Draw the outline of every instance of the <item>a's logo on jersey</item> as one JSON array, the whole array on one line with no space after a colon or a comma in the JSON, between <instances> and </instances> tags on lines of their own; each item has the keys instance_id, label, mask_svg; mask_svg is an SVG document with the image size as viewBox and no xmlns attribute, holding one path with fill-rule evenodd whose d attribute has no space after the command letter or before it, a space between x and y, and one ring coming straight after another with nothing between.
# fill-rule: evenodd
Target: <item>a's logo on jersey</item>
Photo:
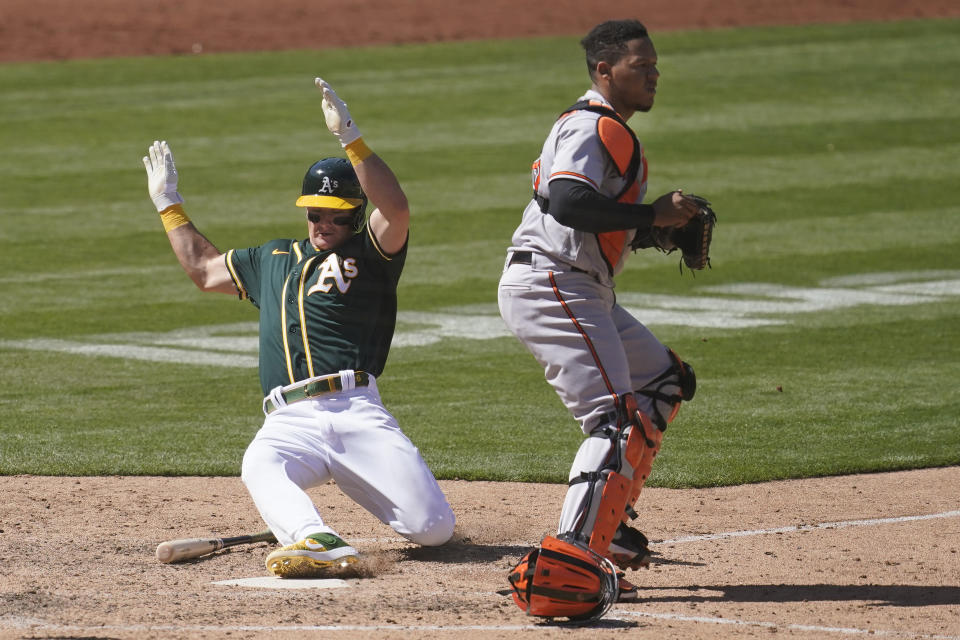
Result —
<instances>
[{"instance_id":1,"label":"a's logo on jersey","mask_svg":"<svg viewBox=\"0 0 960 640\"><path fill-rule=\"evenodd\" d=\"M335 180L331 181L328 176L324 176L322 182L321 186L317 193L328 193L333 194L339 183Z\"/></svg>"},{"instance_id":2,"label":"a's logo on jersey","mask_svg":"<svg viewBox=\"0 0 960 640\"><path fill-rule=\"evenodd\" d=\"M355 258L347 258L342 261L342 267L339 256L332 252L321 264L318 270L317 282L307 292L307 296L317 292L328 293L335 284L340 293L345 294L351 286L353 278L357 277L358 271Z\"/></svg>"}]
</instances>

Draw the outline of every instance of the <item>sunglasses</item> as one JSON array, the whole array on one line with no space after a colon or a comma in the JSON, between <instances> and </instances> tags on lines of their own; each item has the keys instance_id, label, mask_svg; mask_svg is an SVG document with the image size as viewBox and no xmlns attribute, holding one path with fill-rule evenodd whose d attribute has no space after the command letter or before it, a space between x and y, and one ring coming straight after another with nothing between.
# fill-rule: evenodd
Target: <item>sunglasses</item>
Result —
<instances>
[{"instance_id":1,"label":"sunglasses","mask_svg":"<svg viewBox=\"0 0 960 640\"><path fill-rule=\"evenodd\" d=\"M341 226L348 226L352 224L354 216L352 215L339 215L332 218L332 223ZM307 219L312 223L319 223L324 218L323 214L312 212L307 212Z\"/></svg>"}]
</instances>

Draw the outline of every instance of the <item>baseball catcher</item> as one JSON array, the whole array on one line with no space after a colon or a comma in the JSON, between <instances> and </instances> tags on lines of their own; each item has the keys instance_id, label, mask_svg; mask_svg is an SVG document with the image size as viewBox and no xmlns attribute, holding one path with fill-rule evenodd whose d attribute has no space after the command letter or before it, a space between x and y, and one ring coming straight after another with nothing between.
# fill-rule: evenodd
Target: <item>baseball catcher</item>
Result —
<instances>
[{"instance_id":1,"label":"baseball catcher","mask_svg":"<svg viewBox=\"0 0 960 640\"><path fill-rule=\"evenodd\" d=\"M627 579L626 572L649 566L651 554L647 537L631 523L644 515L636 505L659 451L668 425L677 417L681 403L693 399L697 382L692 368L616 301L614 279L634 250L650 247L683 253L683 265L692 270L707 268L715 216L706 200L675 190L646 201L649 168L642 144L627 123L634 114L648 112L654 104L659 76L657 52L644 25L635 20L613 20L597 25L582 41L592 86L572 105L558 115L532 167L532 196L513 235L498 288L499 309L504 322L541 365L546 378L585 435L571 465L556 536L546 538L509 575L516 604L530 615L589 619L604 613L610 584L614 584L618 603L638 599L638 588ZM616 581L607 578L612 566Z\"/></svg>"}]
</instances>

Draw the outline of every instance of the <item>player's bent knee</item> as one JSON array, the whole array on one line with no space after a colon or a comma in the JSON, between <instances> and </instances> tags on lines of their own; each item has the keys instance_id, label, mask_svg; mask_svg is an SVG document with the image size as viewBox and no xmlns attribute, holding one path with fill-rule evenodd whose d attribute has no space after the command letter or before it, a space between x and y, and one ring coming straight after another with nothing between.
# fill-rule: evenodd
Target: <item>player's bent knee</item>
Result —
<instances>
[{"instance_id":1,"label":"player's bent knee","mask_svg":"<svg viewBox=\"0 0 960 640\"><path fill-rule=\"evenodd\" d=\"M282 458L272 449L257 446L255 442L248 447L243 456L241 464L241 480L249 491L254 485L262 487L277 479L286 480L296 480L289 475L289 470L284 467Z\"/></svg>"},{"instance_id":2,"label":"player's bent knee","mask_svg":"<svg viewBox=\"0 0 960 640\"><path fill-rule=\"evenodd\" d=\"M244 454L241 465L241 480L245 485L249 486L250 481L256 474L256 470L258 466L257 457L256 453L252 453L249 447Z\"/></svg>"},{"instance_id":3,"label":"player's bent knee","mask_svg":"<svg viewBox=\"0 0 960 640\"><path fill-rule=\"evenodd\" d=\"M410 541L423 546L439 546L445 544L453 537L455 525L455 517L451 510L444 514L430 518L416 527L408 527L405 531L395 527L398 532Z\"/></svg>"},{"instance_id":4,"label":"player's bent knee","mask_svg":"<svg viewBox=\"0 0 960 640\"><path fill-rule=\"evenodd\" d=\"M696 389L696 378L693 368L689 363L682 361L674 351L667 349L672 363L668 369L641 388L636 390L636 393L650 398L653 410L650 416L653 421L660 430L664 431L667 425L673 421L679 410L682 402L693 399Z\"/></svg>"}]
</instances>

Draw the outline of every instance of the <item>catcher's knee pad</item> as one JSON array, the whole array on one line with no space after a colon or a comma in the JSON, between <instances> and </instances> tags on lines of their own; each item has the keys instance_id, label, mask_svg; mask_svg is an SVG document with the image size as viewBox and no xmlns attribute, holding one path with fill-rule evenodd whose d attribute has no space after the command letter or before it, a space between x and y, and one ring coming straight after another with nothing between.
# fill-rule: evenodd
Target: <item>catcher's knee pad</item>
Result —
<instances>
[{"instance_id":1,"label":"catcher's knee pad","mask_svg":"<svg viewBox=\"0 0 960 640\"><path fill-rule=\"evenodd\" d=\"M665 430L667 425L676 417L682 401L688 401L693 398L696 390L696 377L692 366L681 360L673 350L667 349L672 362L669 368L636 392L651 399L654 411L651 417L656 425L661 431Z\"/></svg>"},{"instance_id":2,"label":"catcher's knee pad","mask_svg":"<svg viewBox=\"0 0 960 640\"><path fill-rule=\"evenodd\" d=\"M632 513L632 506L648 476L662 440L662 431L653 427L650 419L636 408L636 402L631 394L626 394L621 405L621 416L616 426L611 425L593 432L590 437L608 438L611 443L606 465L595 471L581 472L580 476L571 480L570 484L588 483L576 527L571 533L575 539L586 542L591 549L602 555L606 555L617 528Z\"/></svg>"},{"instance_id":3,"label":"catcher's knee pad","mask_svg":"<svg viewBox=\"0 0 960 640\"><path fill-rule=\"evenodd\" d=\"M573 622L584 622L600 618L615 601L618 595L618 580L615 568L612 563L601 555L568 537L546 536L539 547L528 552L510 572L508 576L514 602L529 615L548 617L566 617Z\"/></svg>"}]
</instances>

